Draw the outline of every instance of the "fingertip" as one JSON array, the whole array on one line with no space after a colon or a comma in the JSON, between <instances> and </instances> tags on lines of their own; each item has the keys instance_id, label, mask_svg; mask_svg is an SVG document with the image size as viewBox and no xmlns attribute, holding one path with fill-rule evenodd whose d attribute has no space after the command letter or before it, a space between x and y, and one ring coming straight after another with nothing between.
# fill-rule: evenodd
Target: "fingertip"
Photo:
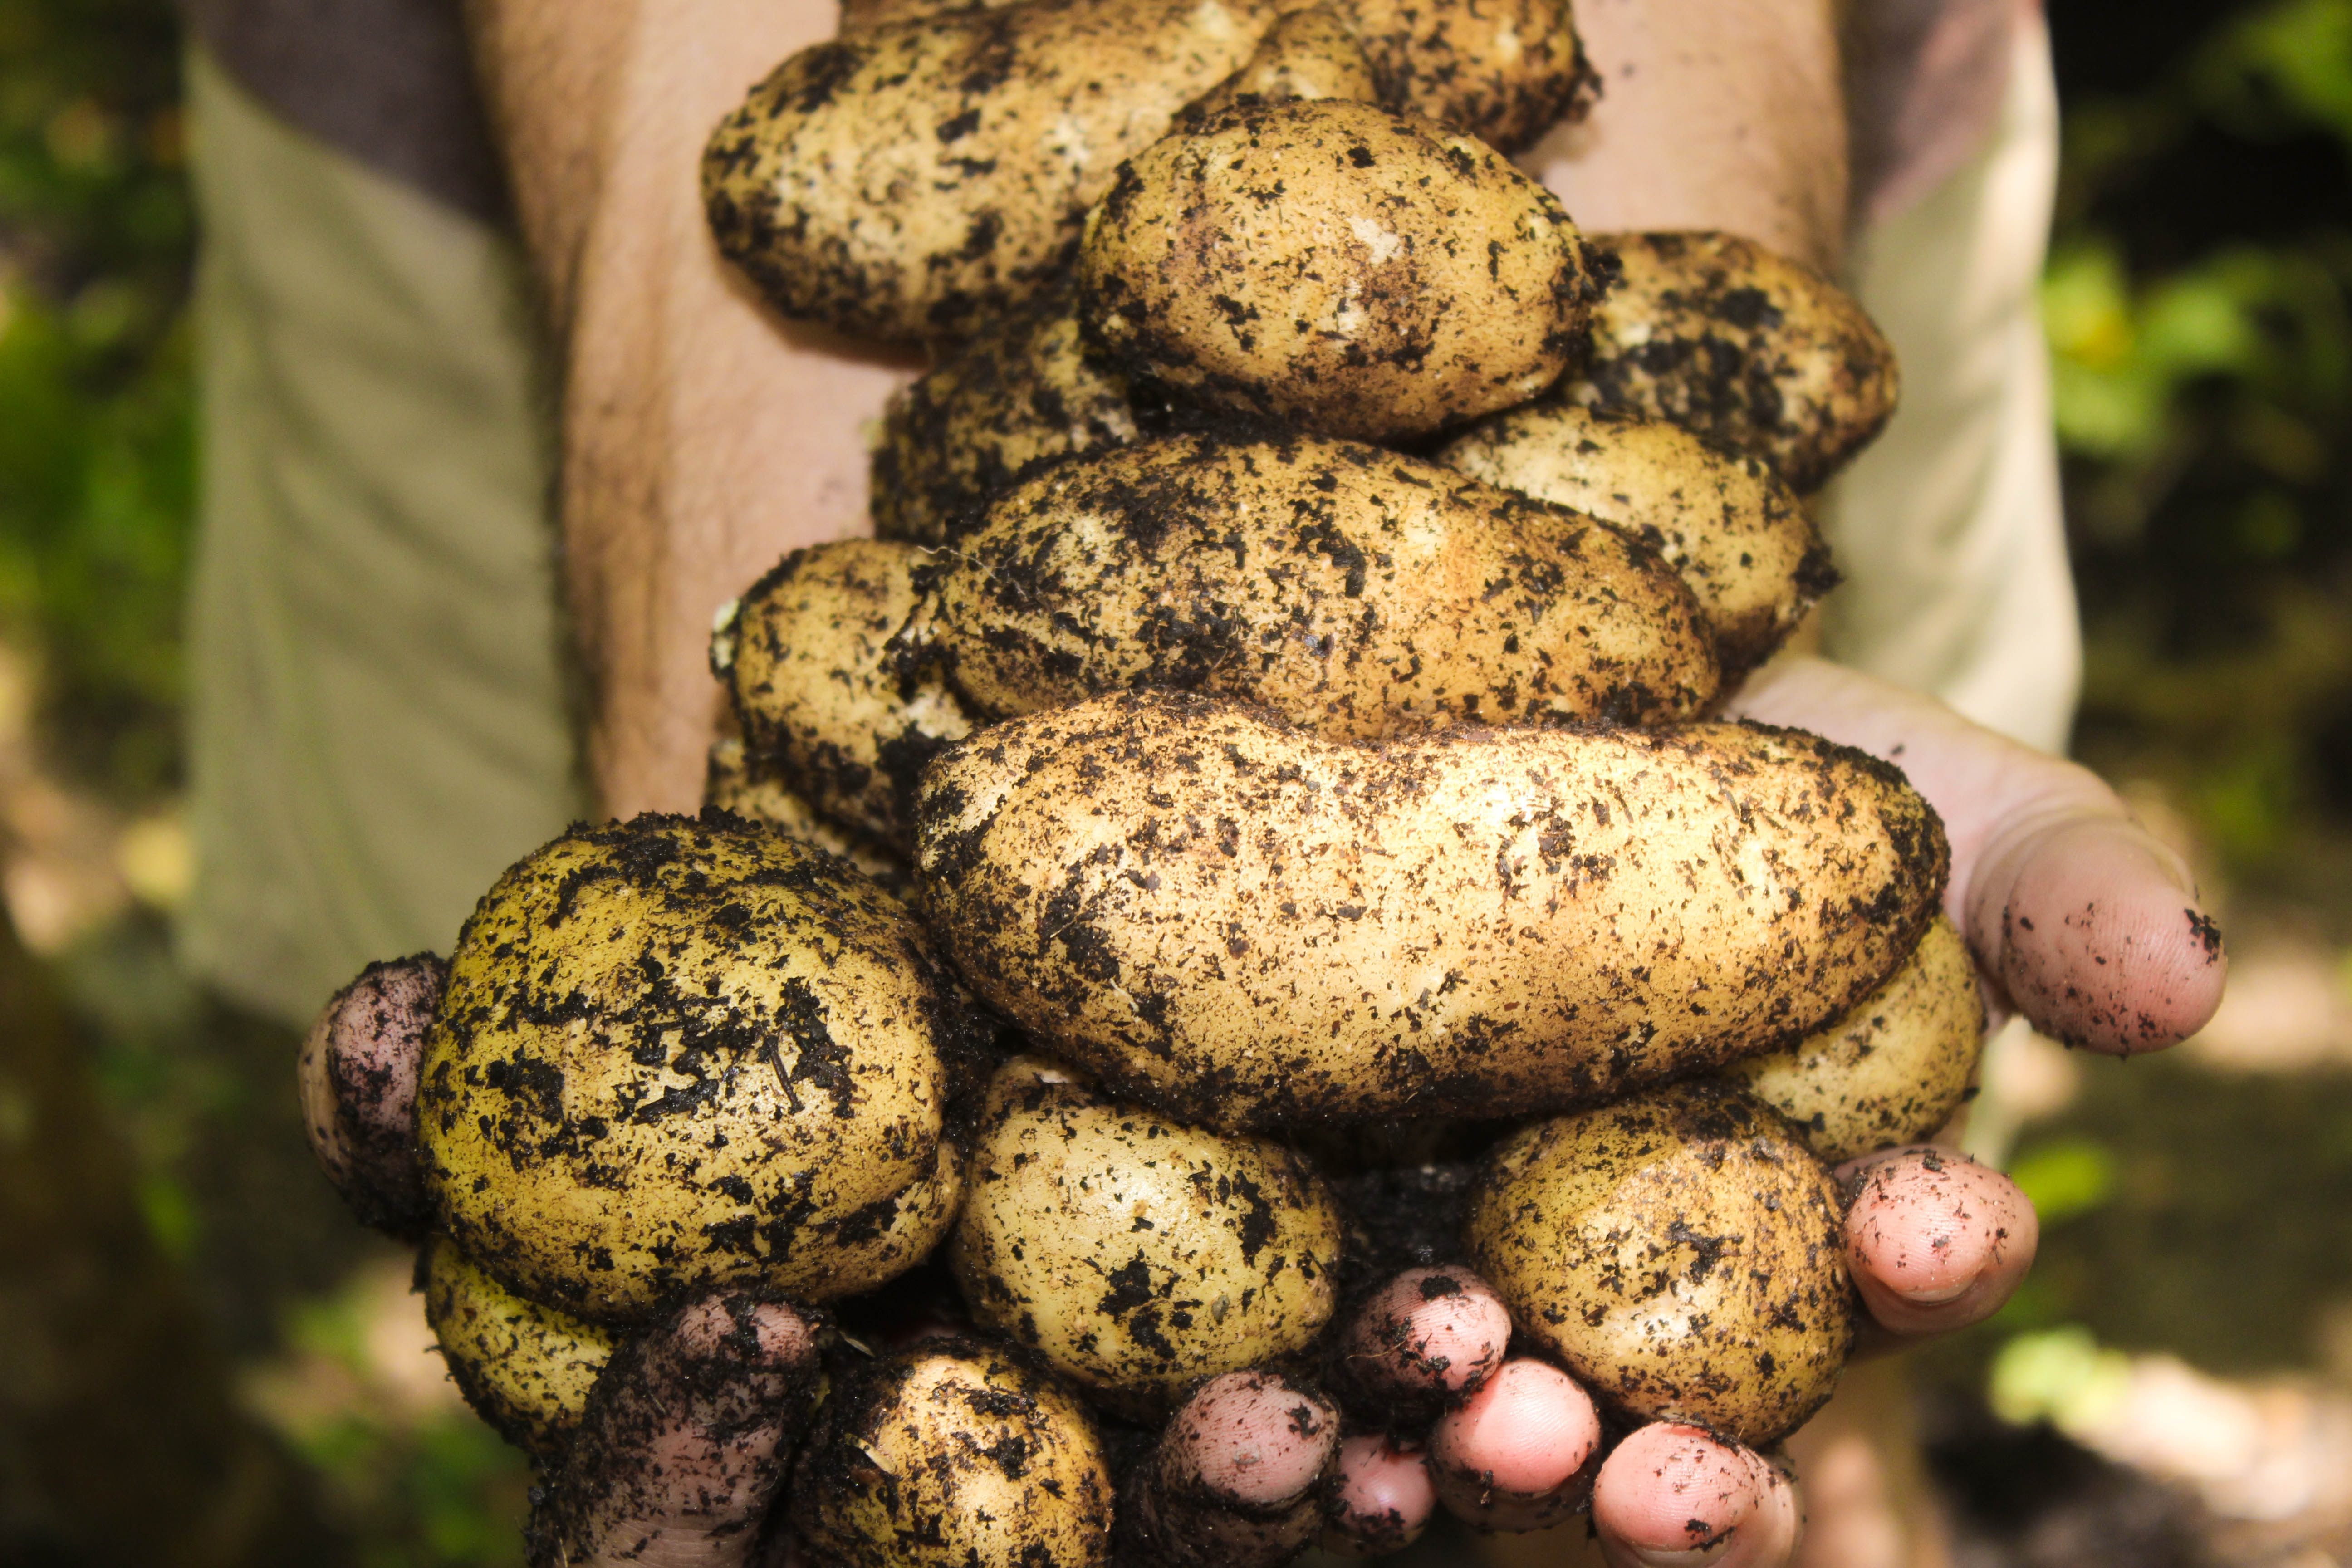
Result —
<instances>
[{"instance_id":1,"label":"fingertip","mask_svg":"<svg viewBox=\"0 0 2352 1568\"><path fill-rule=\"evenodd\" d=\"M1244 1508L1274 1508L1298 1497L1328 1470L1339 1448L1337 1415L1320 1396L1273 1373L1240 1371L1213 1378L1192 1395L1171 1420L1171 1432L1181 1445L1181 1458L1204 1489Z\"/></svg>"},{"instance_id":2,"label":"fingertip","mask_svg":"<svg viewBox=\"0 0 2352 1568\"><path fill-rule=\"evenodd\" d=\"M1420 1268L1405 1271L1370 1299L1353 1324L1355 1375L1371 1381L1455 1394L1475 1387L1502 1364L1511 1332L1509 1315L1498 1294L1474 1272L1457 1268Z\"/></svg>"},{"instance_id":3,"label":"fingertip","mask_svg":"<svg viewBox=\"0 0 2352 1568\"><path fill-rule=\"evenodd\" d=\"M1635 1430L1607 1458L1596 1479L1592 1500L1592 1521L1612 1562L1645 1565L1722 1563L1738 1550L1742 1529L1753 1520L1764 1528L1748 1533L1760 1538L1777 1529L1776 1510L1762 1509L1780 1485L1768 1465L1746 1450L1722 1442L1696 1427L1660 1423Z\"/></svg>"},{"instance_id":4,"label":"fingertip","mask_svg":"<svg viewBox=\"0 0 2352 1568\"><path fill-rule=\"evenodd\" d=\"M1845 1222L1849 1264L1866 1306L1881 1326L1902 1335L1938 1332L1967 1326L1998 1310L2030 1268L2038 1246L2038 1220L2028 1199L2004 1174L1952 1152L1932 1148L1896 1150L1842 1167L1850 1194Z\"/></svg>"},{"instance_id":5,"label":"fingertip","mask_svg":"<svg viewBox=\"0 0 2352 1568\"><path fill-rule=\"evenodd\" d=\"M1506 1362L1460 1408L1447 1413L1431 1431L1430 1461L1441 1475L1477 1477L1486 1490L1527 1498L1549 1494L1578 1476L1598 1449L1601 1435L1598 1413L1590 1395L1563 1371L1544 1363L1524 1358Z\"/></svg>"},{"instance_id":6,"label":"fingertip","mask_svg":"<svg viewBox=\"0 0 2352 1568\"><path fill-rule=\"evenodd\" d=\"M1382 1555L1409 1544L1422 1533L1435 1508L1435 1492L1422 1452L1400 1448L1383 1434L1348 1438L1339 1447L1337 1484L1328 1505L1325 1543L1328 1549L1349 1556Z\"/></svg>"}]
</instances>

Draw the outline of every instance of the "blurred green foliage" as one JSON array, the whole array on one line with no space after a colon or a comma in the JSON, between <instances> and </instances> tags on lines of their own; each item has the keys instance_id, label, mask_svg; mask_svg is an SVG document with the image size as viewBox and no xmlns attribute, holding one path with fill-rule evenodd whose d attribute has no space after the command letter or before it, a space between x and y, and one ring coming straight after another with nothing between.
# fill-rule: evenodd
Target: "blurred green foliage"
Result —
<instances>
[{"instance_id":1,"label":"blurred green foliage","mask_svg":"<svg viewBox=\"0 0 2352 1568\"><path fill-rule=\"evenodd\" d=\"M178 25L167 0L0 0L0 630L37 659L45 734L56 757L86 782L132 800L167 789L177 778L180 605L193 501L192 353L185 311L194 238L178 102Z\"/></svg>"},{"instance_id":2,"label":"blurred green foliage","mask_svg":"<svg viewBox=\"0 0 2352 1568\"><path fill-rule=\"evenodd\" d=\"M2247 876L2295 876L2315 837L2352 830L2352 0L2247 0L2223 6L2161 2L2143 6L2053 6L2065 120L2060 213L2043 296L2090 662L2079 743L2095 763L2168 778L2231 869Z\"/></svg>"}]
</instances>

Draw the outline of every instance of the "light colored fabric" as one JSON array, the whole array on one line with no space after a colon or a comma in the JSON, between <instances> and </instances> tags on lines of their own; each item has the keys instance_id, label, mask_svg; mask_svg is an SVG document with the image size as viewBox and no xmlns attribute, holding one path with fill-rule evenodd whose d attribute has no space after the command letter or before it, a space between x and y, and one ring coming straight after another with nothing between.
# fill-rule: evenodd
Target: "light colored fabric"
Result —
<instances>
[{"instance_id":1,"label":"light colored fabric","mask_svg":"<svg viewBox=\"0 0 2352 1568\"><path fill-rule=\"evenodd\" d=\"M2063 750L2079 684L2082 647L2063 526L2047 354L2037 302L2056 172L2057 115L2047 30L2037 13L2020 25L2003 112L1986 146L1935 193L1862 237L1853 281L1858 297L1891 338L1904 368L1903 404L1885 432L1827 492L1822 523L1847 580L1825 605L1825 649L1831 657L1900 685L1934 693L1969 717L2045 750Z\"/></svg>"},{"instance_id":2,"label":"light colored fabric","mask_svg":"<svg viewBox=\"0 0 2352 1568\"><path fill-rule=\"evenodd\" d=\"M298 1024L367 962L426 948L446 951L473 903L506 865L560 831L581 800L565 699L549 514L550 432L519 258L497 234L278 121L198 50L189 63L187 101L204 234L194 306L202 342L202 523L191 603L191 826L199 860L179 934L184 960L196 975L244 1005Z\"/></svg>"}]
</instances>

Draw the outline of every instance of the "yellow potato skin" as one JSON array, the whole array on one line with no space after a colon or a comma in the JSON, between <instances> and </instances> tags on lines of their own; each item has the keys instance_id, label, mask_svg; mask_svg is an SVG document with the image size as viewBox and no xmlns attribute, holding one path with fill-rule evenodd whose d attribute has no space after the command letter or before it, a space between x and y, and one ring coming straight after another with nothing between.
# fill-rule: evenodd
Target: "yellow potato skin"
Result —
<instances>
[{"instance_id":1,"label":"yellow potato skin","mask_svg":"<svg viewBox=\"0 0 2352 1568\"><path fill-rule=\"evenodd\" d=\"M1283 15L1265 34L1252 56L1234 74L1179 112L1176 128L1190 132L1215 114L1248 100L1280 101L1338 99L1368 103L1380 101L1380 88L1363 49L1346 22L1331 8L1319 5Z\"/></svg>"},{"instance_id":2,"label":"yellow potato skin","mask_svg":"<svg viewBox=\"0 0 2352 1568\"><path fill-rule=\"evenodd\" d=\"M1892 346L1854 300L1819 273L1742 237L1709 231L1595 235L1593 244L1615 253L1618 279L1591 314L1591 360L1563 385L1568 399L1597 409L1670 420L1771 464L1800 495L1813 491L1881 431L1899 400L1899 376Z\"/></svg>"},{"instance_id":3,"label":"yellow potato skin","mask_svg":"<svg viewBox=\"0 0 2352 1568\"><path fill-rule=\"evenodd\" d=\"M1857 1312L1844 1258L1842 1198L1828 1173L1774 1111L1721 1084L1675 1085L1530 1126L1497 1147L1474 1190L1464 1237L1473 1264L1510 1306L1516 1328L1546 1348L1607 1405L1638 1418L1692 1422L1756 1448L1784 1438L1828 1400L1853 1345Z\"/></svg>"},{"instance_id":4,"label":"yellow potato skin","mask_svg":"<svg viewBox=\"0 0 2352 1568\"><path fill-rule=\"evenodd\" d=\"M1125 375L1083 343L1073 293L1065 287L992 323L889 400L872 461L870 510L877 537L935 546L946 542L956 526L1042 461L1137 440L1140 433Z\"/></svg>"},{"instance_id":5,"label":"yellow potato skin","mask_svg":"<svg viewBox=\"0 0 2352 1568\"><path fill-rule=\"evenodd\" d=\"M1034 294L1065 265L1087 209L1108 185L1118 163L1162 136L1179 109L1239 68L1278 12L1264 0L1024 0L1024 4L891 22L807 48L782 64L712 135L702 160L706 215L720 247L784 313L886 342L918 342L965 336L991 314Z\"/></svg>"},{"instance_id":6,"label":"yellow potato skin","mask_svg":"<svg viewBox=\"0 0 2352 1568\"><path fill-rule=\"evenodd\" d=\"M703 804L762 825L843 858L893 896L904 898L911 891L910 873L905 861L868 837L837 825L750 756L740 738L729 737L714 743L707 757Z\"/></svg>"},{"instance_id":7,"label":"yellow potato skin","mask_svg":"<svg viewBox=\"0 0 2352 1568\"><path fill-rule=\"evenodd\" d=\"M612 1354L615 1342L610 1331L516 1295L468 1259L446 1237L429 1237L419 1261L427 1316L453 1379L472 1407L501 1436L541 1459L561 1453L576 1429L594 1382Z\"/></svg>"},{"instance_id":8,"label":"yellow potato skin","mask_svg":"<svg viewBox=\"0 0 2352 1568\"><path fill-rule=\"evenodd\" d=\"M1360 103L1325 100L1238 105L1131 158L1087 219L1077 265L1081 315L1090 339L1131 373L1216 407L1283 419L1320 434L1377 441L1415 436L1526 401L1558 380L1578 353L1595 287L1585 246L1559 202L1483 142L1430 121Z\"/></svg>"},{"instance_id":9,"label":"yellow potato skin","mask_svg":"<svg viewBox=\"0 0 2352 1568\"><path fill-rule=\"evenodd\" d=\"M977 1324L1031 1348L1101 1406L1140 1420L1165 1415L1197 1379L1297 1357L1309 1351L1332 1316L1344 1227L1335 1199L1301 1155L1268 1140L1220 1136L1105 1100L1079 1083L1042 1081L1034 1062L1016 1061L999 1075L974 1144L971 1192L951 1245L950 1260Z\"/></svg>"},{"instance_id":10,"label":"yellow potato skin","mask_svg":"<svg viewBox=\"0 0 2352 1568\"><path fill-rule=\"evenodd\" d=\"M1101 1440L1080 1402L1051 1378L998 1347L975 1341L929 1341L883 1357L834 1388L798 1460L790 1493L793 1519L815 1562L852 1568L1108 1568L1114 1491Z\"/></svg>"},{"instance_id":11,"label":"yellow potato skin","mask_svg":"<svg viewBox=\"0 0 2352 1568\"><path fill-rule=\"evenodd\" d=\"M739 819L710 814L573 829L506 873L460 932L440 1012L425 1042L418 1100L419 1150L439 1225L467 1255L519 1293L597 1322L628 1323L681 1292L738 1285L812 1304L872 1288L914 1265L947 1233L961 1193L962 1159L948 1129L948 1105L988 1034L907 910L836 858Z\"/></svg>"},{"instance_id":12,"label":"yellow potato skin","mask_svg":"<svg viewBox=\"0 0 2352 1568\"><path fill-rule=\"evenodd\" d=\"M1875 988L1907 955L1937 908L1949 859L1939 821L1892 767L1813 736L1747 725L1690 725L1669 731L1464 730L1373 746L1323 742L1235 703L1151 693L1108 699L1003 722L942 755L926 775L918 808L917 879L934 927L970 984L1052 1052L1096 1074L1106 1091L1202 1126L1244 1130L1402 1116L1507 1115L1590 1101L1802 1038Z\"/></svg>"},{"instance_id":13,"label":"yellow potato skin","mask_svg":"<svg viewBox=\"0 0 2352 1568\"><path fill-rule=\"evenodd\" d=\"M1719 683L1710 635L1684 584L1651 552L1615 531L1403 456L1341 440L1179 436L1066 461L1000 498L955 544L917 573L925 595L904 640L922 659L937 661L968 712L994 718L1026 713L1124 689L1191 689L1262 702L1325 739L1375 739L1474 721L1538 725L1596 720L1646 725L1696 717L1715 700Z\"/></svg>"},{"instance_id":14,"label":"yellow potato skin","mask_svg":"<svg viewBox=\"0 0 2352 1568\"><path fill-rule=\"evenodd\" d=\"M792 552L721 616L712 640L711 668L725 683L753 766L797 794L821 813L898 851L909 841L904 805L921 769L942 746L970 731L971 721L931 671L892 655L890 644L918 605L913 574L921 553L899 543L850 539Z\"/></svg>"},{"instance_id":15,"label":"yellow potato skin","mask_svg":"<svg viewBox=\"0 0 2352 1568\"><path fill-rule=\"evenodd\" d=\"M1570 0L1346 0L1342 6L1382 89L1382 101L1463 131L1506 153L1528 146L1560 121L1581 119L1596 95L1598 80L1582 52Z\"/></svg>"},{"instance_id":16,"label":"yellow potato skin","mask_svg":"<svg viewBox=\"0 0 2352 1568\"><path fill-rule=\"evenodd\" d=\"M1813 1152L1832 1164L1882 1150L1924 1141L1948 1124L1965 1101L1988 1023L1972 959L1955 925L1939 915L1904 967L1847 1015L1794 1047L1742 1060L1727 1068L1726 1078L1787 1116Z\"/></svg>"},{"instance_id":17,"label":"yellow potato skin","mask_svg":"<svg viewBox=\"0 0 2352 1568\"><path fill-rule=\"evenodd\" d=\"M1732 452L1666 421L1605 416L1572 403L1541 402L1482 420L1436 451L1433 460L1493 485L1583 512L1631 534L1657 552L1689 584L1713 630L1727 679L1763 663L1838 580L1826 546L1802 504L1762 459Z\"/></svg>"}]
</instances>

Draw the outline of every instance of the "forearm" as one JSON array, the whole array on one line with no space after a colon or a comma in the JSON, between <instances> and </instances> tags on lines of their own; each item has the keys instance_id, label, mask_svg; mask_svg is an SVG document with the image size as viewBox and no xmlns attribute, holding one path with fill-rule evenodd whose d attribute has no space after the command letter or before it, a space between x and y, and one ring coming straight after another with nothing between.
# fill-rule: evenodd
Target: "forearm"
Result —
<instances>
[{"instance_id":1,"label":"forearm","mask_svg":"<svg viewBox=\"0 0 2352 1568\"><path fill-rule=\"evenodd\" d=\"M1558 128L1518 161L1560 195L1571 216L1587 231L1714 227L1739 234L1835 274L1843 255L1848 171L1835 0L1578 0L1577 18L1590 59L1603 81L1602 96L1586 122Z\"/></svg>"},{"instance_id":2,"label":"forearm","mask_svg":"<svg viewBox=\"0 0 2352 1568\"><path fill-rule=\"evenodd\" d=\"M702 218L697 166L705 137L751 82L785 57L834 29L828 0L667 0L663 5L585 8L554 0L477 0L474 32L532 263L544 292L562 374L561 498L565 582L590 696L588 753L593 783L606 812L693 808L719 698L702 655L713 612L791 548L865 528L866 425L907 369L770 316L717 255Z\"/></svg>"}]
</instances>

